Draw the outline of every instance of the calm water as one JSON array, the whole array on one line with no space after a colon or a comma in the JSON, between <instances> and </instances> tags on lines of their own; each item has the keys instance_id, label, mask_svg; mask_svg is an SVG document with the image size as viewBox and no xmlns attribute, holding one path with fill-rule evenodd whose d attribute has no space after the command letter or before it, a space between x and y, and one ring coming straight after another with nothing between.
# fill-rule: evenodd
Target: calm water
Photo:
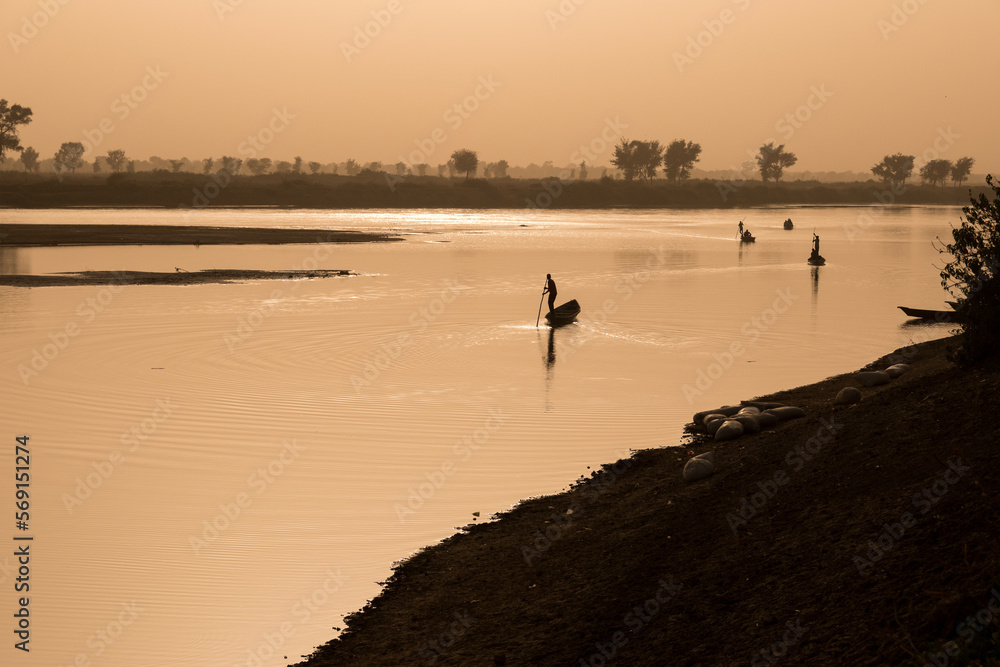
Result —
<instances>
[{"instance_id":1,"label":"calm water","mask_svg":"<svg viewBox=\"0 0 1000 667\"><path fill-rule=\"evenodd\" d=\"M3 222L142 223L309 227L392 231L406 236L402 243L337 246L0 249L0 272L46 273L92 269L310 268L353 269L360 277L221 285L0 288L0 355L3 437L8 439L0 493L13 497L14 436L31 437L31 660L4 644L3 664L69 665L81 654L95 665L285 665L332 637L342 618L376 595L393 562L454 532L454 528L533 496L559 491L591 467L637 449L677 444L690 413L854 369L903 344L946 335L947 325L910 325L896 306L944 307L931 241L960 219L958 208L908 208L880 211L871 225L855 207L728 211L355 211L347 212L247 211L3 211ZM546 272L558 281L560 302L576 297L584 307L579 323L554 332L534 324ZM13 618L13 556L0 556L2 617ZM829 264L815 271L805 264L814 228ZM741 247L735 240L737 219L744 216L758 243ZM780 228L790 215L796 230Z\"/></svg>"}]
</instances>

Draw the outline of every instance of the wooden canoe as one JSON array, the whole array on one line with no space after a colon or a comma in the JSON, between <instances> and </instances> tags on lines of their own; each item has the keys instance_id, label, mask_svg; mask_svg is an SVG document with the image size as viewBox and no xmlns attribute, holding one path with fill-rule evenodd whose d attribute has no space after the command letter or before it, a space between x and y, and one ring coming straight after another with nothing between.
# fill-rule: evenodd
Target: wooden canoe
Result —
<instances>
[{"instance_id":1,"label":"wooden canoe","mask_svg":"<svg viewBox=\"0 0 1000 667\"><path fill-rule=\"evenodd\" d=\"M556 327L568 324L574 321L582 309L576 300L571 300L557 307L546 314L545 319L551 326Z\"/></svg>"},{"instance_id":2,"label":"wooden canoe","mask_svg":"<svg viewBox=\"0 0 1000 667\"><path fill-rule=\"evenodd\" d=\"M952 322L956 317L957 313L954 311L948 311L912 308L900 306L898 308L904 312L909 317L922 319L933 320L941 322Z\"/></svg>"}]
</instances>

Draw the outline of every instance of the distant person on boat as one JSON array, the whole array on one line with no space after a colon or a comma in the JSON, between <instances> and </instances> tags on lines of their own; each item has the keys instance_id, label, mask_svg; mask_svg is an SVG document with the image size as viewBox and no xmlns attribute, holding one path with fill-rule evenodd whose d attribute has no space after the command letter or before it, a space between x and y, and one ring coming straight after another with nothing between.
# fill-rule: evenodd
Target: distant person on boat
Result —
<instances>
[{"instance_id":1,"label":"distant person on boat","mask_svg":"<svg viewBox=\"0 0 1000 667\"><path fill-rule=\"evenodd\" d=\"M819 257L819 244L820 240L817 234L814 231L813 240L813 244L812 257Z\"/></svg>"},{"instance_id":2,"label":"distant person on boat","mask_svg":"<svg viewBox=\"0 0 1000 667\"><path fill-rule=\"evenodd\" d=\"M744 233L744 225L742 220L740 220L738 225L739 229L739 230L738 234L740 238L742 238Z\"/></svg>"},{"instance_id":3,"label":"distant person on boat","mask_svg":"<svg viewBox=\"0 0 1000 667\"><path fill-rule=\"evenodd\" d=\"M554 310L557 293L557 288L555 283L550 274L547 274L546 281L546 286L543 291L543 295L547 293L549 294L548 303L550 311Z\"/></svg>"}]
</instances>

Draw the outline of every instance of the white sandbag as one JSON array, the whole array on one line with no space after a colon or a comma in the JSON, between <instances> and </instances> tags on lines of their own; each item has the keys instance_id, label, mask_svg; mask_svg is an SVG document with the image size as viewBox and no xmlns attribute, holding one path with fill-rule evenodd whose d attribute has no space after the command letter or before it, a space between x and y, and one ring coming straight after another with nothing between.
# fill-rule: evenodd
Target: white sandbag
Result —
<instances>
[{"instance_id":1,"label":"white sandbag","mask_svg":"<svg viewBox=\"0 0 1000 667\"><path fill-rule=\"evenodd\" d=\"M714 436L716 441L723 441L732 440L740 437L744 431L744 427L739 421L733 420L727 420L719 427Z\"/></svg>"},{"instance_id":2,"label":"white sandbag","mask_svg":"<svg viewBox=\"0 0 1000 667\"><path fill-rule=\"evenodd\" d=\"M911 368L908 364L902 363L898 363L900 364L895 364L887 368L885 372L890 378L894 379L898 377L911 370Z\"/></svg>"},{"instance_id":3,"label":"white sandbag","mask_svg":"<svg viewBox=\"0 0 1000 667\"><path fill-rule=\"evenodd\" d=\"M699 457L694 457L687 462L683 469L683 476L684 480L690 482L699 480L710 476L714 471L714 466L712 462L705 458Z\"/></svg>"},{"instance_id":4,"label":"white sandbag","mask_svg":"<svg viewBox=\"0 0 1000 667\"><path fill-rule=\"evenodd\" d=\"M891 377L886 373L882 371L865 371L857 374L856 378L864 387L872 387L887 384L891 381Z\"/></svg>"},{"instance_id":5,"label":"white sandbag","mask_svg":"<svg viewBox=\"0 0 1000 667\"><path fill-rule=\"evenodd\" d=\"M858 403L862 397L861 391L857 388L852 386L842 388L836 396L834 401L835 405L848 405Z\"/></svg>"},{"instance_id":6,"label":"white sandbag","mask_svg":"<svg viewBox=\"0 0 1000 667\"><path fill-rule=\"evenodd\" d=\"M775 415L779 420L784 421L789 419L805 417L805 412L800 408L792 406L782 406L784 407L774 408L765 411L765 412Z\"/></svg>"},{"instance_id":7,"label":"white sandbag","mask_svg":"<svg viewBox=\"0 0 1000 667\"><path fill-rule=\"evenodd\" d=\"M743 427L744 434L754 434L760 432L761 428L756 415L752 414L737 413L732 419L739 422Z\"/></svg>"},{"instance_id":8,"label":"white sandbag","mask_svg":"<svg viewBox=\"0 0 1000 667\"><path fill-rule=\"evenodd\" d=\"M778 417L772 413L765 411L756 416L760 428L767 428L776 424L781 420Z\"/></svg>"}]
</instances>

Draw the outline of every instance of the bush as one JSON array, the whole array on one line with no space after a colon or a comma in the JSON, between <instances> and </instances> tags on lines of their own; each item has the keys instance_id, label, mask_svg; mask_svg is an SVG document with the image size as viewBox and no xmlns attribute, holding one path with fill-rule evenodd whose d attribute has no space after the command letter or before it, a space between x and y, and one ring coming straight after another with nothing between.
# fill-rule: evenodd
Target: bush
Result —
<instances>
[{"instance_id":1,"label":"bush","mask_svg":"<svg viewBox=\"0 0 1000 667\"><path fill-rule=\"evenodd\" d=\"M996 333L1000 328L1000 243L1000 188L989 175L986 182L995 195L991 202L984 193L971 198L971 205L963 207L964 218L959 227L951 229L954 242L939 249L942 254L946 253L954 257L941 271L942 284L958 301L961 306L960 325L964 343L956 358L961 362L972 363L996 353L1000 345L1000 337Z\"/></svg>"}]
</instances>

